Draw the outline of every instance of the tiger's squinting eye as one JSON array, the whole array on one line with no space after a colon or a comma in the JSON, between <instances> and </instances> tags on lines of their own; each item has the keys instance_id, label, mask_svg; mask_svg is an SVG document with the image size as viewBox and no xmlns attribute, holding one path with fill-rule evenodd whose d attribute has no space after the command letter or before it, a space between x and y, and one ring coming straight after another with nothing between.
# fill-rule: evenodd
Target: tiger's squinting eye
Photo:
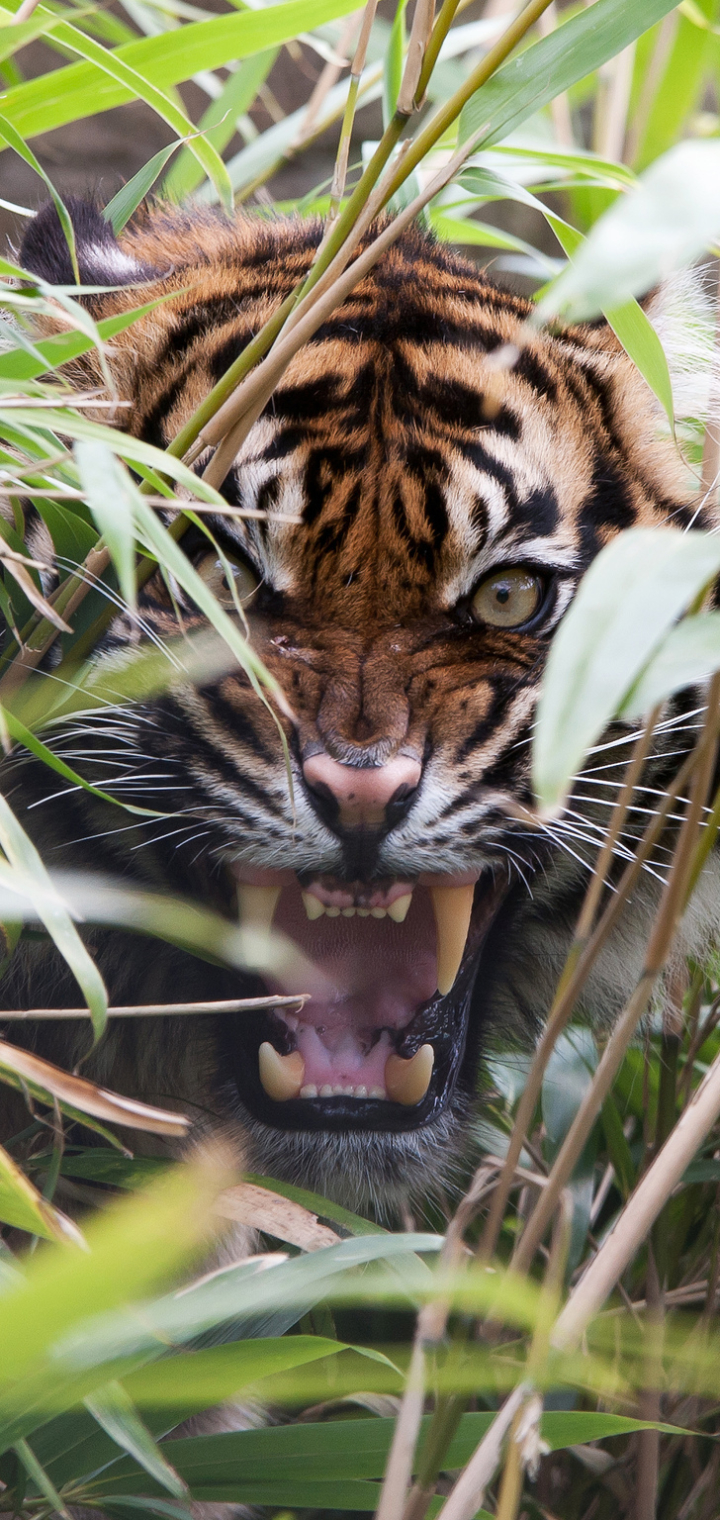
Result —
<instances>
[{"instance_id":1,"label":"tiger's squinting eye","mask_svg":"<svg viewBox=\"0 0 720 1520\"><path fill-rule=\"evenodd\" d=\"M196 566L197 572L223 607L231 610L237 606L236 600L242 604L248 600L259 584L259 580L246 561L237 559L226 553L225 558L229 571L232 576L232 589L228 581L225 565L214 552L208 552L199 559Z\"/></svg>"},{"instance_id":2,"label":"tiger's squinting eye","mask_svg":"<svg viewBox=\"0 0 720 1520\"><path fill-rule=\"evenodd\" d=\"M475 592L471 602L472 613L477 620L489 626L501 628L516 628L530 621L540 607L545 593L541 578L525 568L510 568L493 573L484 580Z\"/></svg>"}]
</instances>

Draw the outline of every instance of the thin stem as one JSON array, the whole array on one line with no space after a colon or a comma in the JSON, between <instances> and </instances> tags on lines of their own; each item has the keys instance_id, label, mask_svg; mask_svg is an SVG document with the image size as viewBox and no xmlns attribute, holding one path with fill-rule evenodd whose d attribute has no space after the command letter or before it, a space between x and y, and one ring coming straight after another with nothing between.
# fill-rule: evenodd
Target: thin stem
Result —
<instances>
[{"instance_id":1,"label":"thin stem","mask_svg":"<svg viewBox=\"0 0 720 1520\"><path fill-rule=\"evenodd\" d=\"M401 176L395 175L391 181L388 193L388 200L397 192L403 182L444 134L457 118L471 97L489 80L547 8L552 0L531 0L480 62L476 66L465 81L443 106L439 108L414 140L407 158L405 171Z\"/></svg>"},{"instance_id":2,"label":"thin stem","mask_svg":"<svg viewBox=\"0 0 720 1520\"><path fill-rule=\"evenodd\" d=\"M377 7L377 0L367 0L352 65L348 95L343 117L330 196L330 206L329 221L333 225L339 214L341 201L345 190L349 152L361 78L365 67L367 50Z\"/></svg>"}]
</instances>

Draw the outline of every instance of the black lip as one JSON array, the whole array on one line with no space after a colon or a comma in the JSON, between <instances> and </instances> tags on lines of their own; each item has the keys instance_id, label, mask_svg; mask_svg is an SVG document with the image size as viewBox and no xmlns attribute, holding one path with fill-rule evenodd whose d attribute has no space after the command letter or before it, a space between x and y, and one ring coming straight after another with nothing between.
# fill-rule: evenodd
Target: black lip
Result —
<instances>
[{"instance_id":1,"label":"black lip","mask_svg":"<svg viewBox=\"0 0 720 1520\"><path fill-rule=\"evenodd\" d=\"M473 993L487 933L506 891L495 884L481 895L486 909L479 915L474 911L465 957L451 991L444 997L437 995L419 1008L396 1046L400 1054L409 1057L426 1041L434 1045L435 1063L428 1091L421 1102L410 1107L389 1101L343 1097L295 1099L279 1103L268 1097L259 1079L258 1052L261 1043L268 1039L281 1051L286 1037L285 1027L263 1013L245 1015L241 1023L231 1015L220 1019L219 1040L223 1069L244 1106L260 1122L280 1131L367 1131L405 1132L432 1124L450 1104L458 1084L464 1085L463 1079ZM494 901L490 913L487 909L488 898Z\"/></svg>"}]
</instances>

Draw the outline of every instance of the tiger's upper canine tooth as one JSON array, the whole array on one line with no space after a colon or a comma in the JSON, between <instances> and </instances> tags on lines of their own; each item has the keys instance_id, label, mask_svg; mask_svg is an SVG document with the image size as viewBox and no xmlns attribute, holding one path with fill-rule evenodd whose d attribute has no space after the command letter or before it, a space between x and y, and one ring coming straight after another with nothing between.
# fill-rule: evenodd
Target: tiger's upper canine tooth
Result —
<instances>
[{"instance_id":1,"label":"tiger's upper canine tooth","mask_svg":"<svg viewBox=\"0 0 720 1520\"><path fill-rule=\"evenodd\" d=\"M437 986L441 996L445 996L452 988L461 964L471 920L474 894L474 883L462 886L430 887L437 929Z\"/></svg>"},{"instance_id":2,"label":"tiger's upper canine tooth","mask_svg":"<svg viewBox=\"0 0 720 1520\"><path fill-rule=\"evenodd\" d=\"M241 926L257 930L264 933L269 933L281 891L280 887L257 886L239 882L237 888L239 915Z\"/></svg>"},{"instance_id":3,"label":"tiger's upper canine tooth","mask_svg":"<svg viewBox=\"0 0 720 1520\"><path fill-rule=\"evenodd\" d=\"M412 893L409 893L397 898L388 906L387 911L388 916L397 923L403 923L406 917L410 907L412 899Z\"/></svg>"},{"instance_id":4,"label":"tiger's upper canine tooth","mask_svg":"<svg viewBox=\"0 0 720 1520\"><path fill-rule=\"evenodd\" d=\"M325 914L325 906L314 894L303 892L302 897L303 902L308 920L314 921Z\"/></svg>"},{"instance_id":5,"label":"tiger's upper canine tooth","mask_svg":"<svg viewBox=\"0 0 720 1520\"><path fill-rule=\"evenodd\" d=\"M282 1102L298 1097L302 1088L305 1068L304 1058L300 1052L296 1051L284 1056L279 1053L270 1042L264 1042L260 1045L258 1054L260 1079L265 1092L275 1101Z\"/></svg>"},{"instance_id":6,"label":"tiger's upper canine tooth","mask_svg":"<svg viewBox=\"0 0 720 1520\"><path fill-rule=\"evenodd\" d=\"M405 1106L417 1105L425 1095L430 1084L434 1063L434 1050L432 1044L426 1043L409 1059L403 1058L396 1054L391 1054L387 1059L385 1069L385 1085L388 1098Z\"/></svg>"}]
</instances>

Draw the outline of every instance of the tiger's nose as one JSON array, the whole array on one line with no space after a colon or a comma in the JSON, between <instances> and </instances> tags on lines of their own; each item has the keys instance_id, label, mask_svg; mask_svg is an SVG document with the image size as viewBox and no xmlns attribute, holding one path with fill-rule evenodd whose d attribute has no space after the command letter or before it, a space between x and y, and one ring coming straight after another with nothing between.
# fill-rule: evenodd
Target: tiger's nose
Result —
<instances>
[{"instance_id":1,"label":"tiger's nose","mask_svg":"<svg viewBox=\"0 0 720 1520\"><path fill-rule=\"evenodd\" d=\"M398 756L383 765L372 767L357 767L340 763L324 752L309 757L303 764L303 775L308 788L319 798L336 806L340 825L345 828L354 828L383 825L387 820L387 810L391 805L405 802L417 788L421 777L421 765L409 756Z\"/></svg>"}]
</instances>

